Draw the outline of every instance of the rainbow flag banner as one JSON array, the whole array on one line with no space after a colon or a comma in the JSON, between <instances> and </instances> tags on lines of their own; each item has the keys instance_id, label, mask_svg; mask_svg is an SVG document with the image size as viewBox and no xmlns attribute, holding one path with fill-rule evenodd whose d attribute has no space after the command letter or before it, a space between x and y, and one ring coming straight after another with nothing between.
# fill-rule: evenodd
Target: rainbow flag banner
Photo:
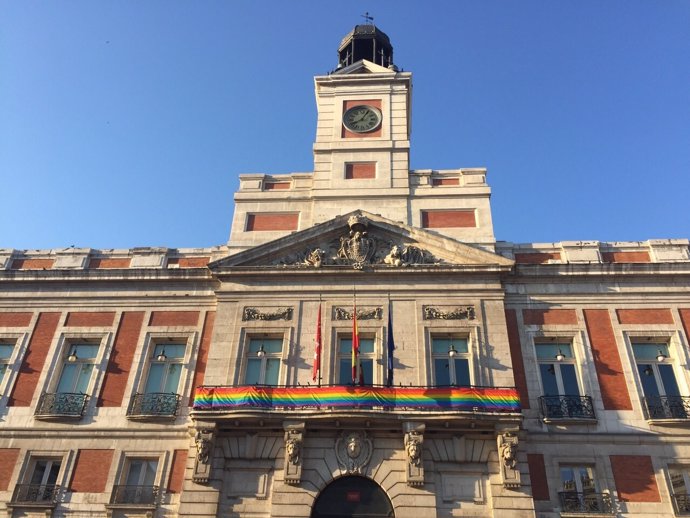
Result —
<instances>
[{"instance_id":1,"label":"rainbow flag banner","mask_svg":"<svg viewBox=\"0 0 690 518\"><path fill-rule=\"evenodd\" d=\"M197 388L194 399L194 409L199 411L206 410L261 409L307 409L314 408L353 409L365 407L385 407L390 410L460 411L502 413L520 413L519 397L515 388L462 387L441 387L437 388L337 386L319 387L293 387L287 388L256 386L224 387L201 387Z\"/></svg>"}]
</instances>

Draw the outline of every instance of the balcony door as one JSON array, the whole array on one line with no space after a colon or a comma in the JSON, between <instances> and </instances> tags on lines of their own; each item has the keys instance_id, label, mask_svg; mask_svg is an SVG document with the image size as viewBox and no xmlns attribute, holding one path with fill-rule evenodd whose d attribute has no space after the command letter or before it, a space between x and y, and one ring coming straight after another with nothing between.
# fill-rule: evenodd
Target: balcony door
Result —
<instances>
[{"instance_id":1,"label":"balcony door","mask_svg":"<svg viewBox=\"0 0 690 518\"><path fill-rule=\"evenodd\" d=\"M672 363L669 357L669 349L666 343L633 343L632 346L637 366L638 372L650 418L686 418L687 416L684 406Z\"/></svg>"},{"instance_id":2,"label":"balcony door","mask_svg":"<svg viewBox=\"0 0 690 518\"><path fill-rule=\"evenodd\" d=\"M33 464L29 485L26 489L26 500L38 502L53 500L56 492L56 485L61 466L61 459L36 459Z\"/></svg>"}]
</instances>

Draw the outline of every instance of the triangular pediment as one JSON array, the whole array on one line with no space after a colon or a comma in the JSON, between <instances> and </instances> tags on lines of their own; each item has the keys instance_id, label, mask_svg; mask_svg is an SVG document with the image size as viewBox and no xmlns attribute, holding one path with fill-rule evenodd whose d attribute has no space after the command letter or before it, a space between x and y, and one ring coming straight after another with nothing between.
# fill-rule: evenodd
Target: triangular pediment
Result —
<instances>
[{"instance_id":1,"label":"triangular pediment","mask_svg":"<svg viewBox=\"0 0 690 518\"><path fill-rule=\"evenodd\" d=\"M438 234L392 221L381 216L358 210L306 229L221 259L208 265L211 270L220 271L230 268L242 268L325 269L346 267L360 269L421 268L438 268L460 266L506 270L513 266L513 261L498 255Z\"/></svg>"},{"instance_id":2,"label":"triangular pediment","mask_svg":"<svg viewBox=\"0 0 690 518\"><path fill-rule=\"evenodd\" d=\"M378 74L383 73L395 74L395 71L372 62L365 59L363 59L348 66L335 71L332 75L342 75L357 74L376 73Z\"/></svg>"}]
</instances>

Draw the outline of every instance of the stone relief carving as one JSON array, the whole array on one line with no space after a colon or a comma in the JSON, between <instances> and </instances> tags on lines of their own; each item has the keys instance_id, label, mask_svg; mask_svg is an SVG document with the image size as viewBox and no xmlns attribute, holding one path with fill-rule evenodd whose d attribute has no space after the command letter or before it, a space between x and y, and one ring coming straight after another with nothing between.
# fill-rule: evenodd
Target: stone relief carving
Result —
<instances>
[{"instance_id":1,"label":"stone relief carving","mask_svg":"<svg viewBox=\"0 0 690 518\"><path fill-rule=\"evenodd\" d=\"M425 320L432 320L436 319L445 320L464 320L462 319L472 320L476 319L476 315L474 306L457 307L446 311L436 307L428 306L424 306L423 311Z\"/></svg>"},{"instance_id":2,"label":"stone relief carving","mask_svg":"<svg viewBox=\"0 0 690 518\"><path fill-rule=\"evenodd\" d=\"M383 313L383 307L375 307L373 308L362 308L357 310L357 320L381 320ZM343 307L334 307L334 320L352 320L352 311Z\"/></svg>"},{"instance_id":3,"label":"stone relief carving","mask_svg":"<svg viewBox=\"0 0 690 518\"><path fill-rule=\"evenodd\" d=\"M304 422L303 423L287 424L284 426L285 432L284 436L285 444L284 480L286 484L296 485L300 483L302 471L302 447L305 428Z\"/></svg>"},{"instance_id":4,"label":"stone relief carving","mask_svg":"<svg viewBox=\"0 0 690 518\"><path fill-rule=\"evenodd\" d=\"M321 243L317 246L279 259L273 262L274 265L312 267L317 269L326 266L351 265L356 269L361 269L366 265L372 264L389 265L395 267L423 264L436 264L440 262L431 253L410 243L393 242L374 235L370 235L368 229L368 220L360 215L353 215L348 220L349 231L344 235L330 241Z\"/></svg>"},{"instance_id":5,"label":"stone relief carving","mask_svg":"<svg viewBox=\"0 0 690 518\"><path fill-rule=\"evenodd\" d=\"M406 480L408 485L413 486L420 486L424 484L424 471L422 455L422 450L424 439L425 424L421 423L411 422L407 422L403 424L404 438L404 442L406 457Z\"/></svg>"},{"instance_id":6,"label":"stone relief carving","mask_svg":"<svg viewBox=\"0 0 690 518\"><path fill-rule=\"evenodd\" d=\"M293 312L293 307L279 308L272 312L262 312L260 309L252 307L245 307L242 318L243 321L259 320L263 321L276 320L292 320Z\"/></svg>"},{"instance_id":7,"label":"stone relief carving","mask_svg":"<svg viewBox=\"0 0 690 518\"><path fill-rule=\"evenodd\" d=\"M339 464L342 470L349 474L362 474L371 457L373 449L372 442L365 432L343 432L340 437L336 440L335 451Z\"/></svg>"},{"instance_id":8,"label":"stone relief carving","mask_svg":"<svg viewBox=\"0 0 690 518\"><path fill-rule=\"evenodd\" d=\"M500 470L504 487L509 488L514 488L519 487L521 483L519 470L517 468L517 459L518 437L512 432L505 432L497 436L498 454Z\"/></svg>"},{"instance_id":9,"label":"stone relief carving","mask_svg":"<svg viewBox=\"0 0 690 518\"><path fill-rule=\"evenodd\" d=\"M210 477L215 430L211 428L203 428L197 430L194 439L197 454L196 454L193 478L194 482L203 484L207 483Z\"/></svg>"}]
</instances>

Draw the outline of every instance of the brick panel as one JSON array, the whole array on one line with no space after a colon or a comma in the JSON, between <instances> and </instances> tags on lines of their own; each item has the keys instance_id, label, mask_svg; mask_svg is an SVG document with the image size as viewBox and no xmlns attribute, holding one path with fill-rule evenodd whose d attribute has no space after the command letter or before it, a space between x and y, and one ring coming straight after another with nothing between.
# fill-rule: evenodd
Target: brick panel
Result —
<instances>
[{"instance_id":1,"label":"brick panel","mask_svg":"<svg viewBox=\"0 0 690 518\"><path fill-rule=\"evenodd\" d=\"M215 312L207 312L202 332L193 380L192 387L192 391L189 400L189 405L192 407L195 390L197 386L202 385L207 362L215 319Z\"/></svg>"},{"instance_id":2,"label":"brick panel","mask_svg":"<svg viewBox=\"0 0 690 518\"><path fill-rule=\"evenodd\" d=\"M246 231L275 231L294 230L298 229L299 213L258 213L256 214L248 214L247 217Z\"/></svg>"},{"instance_id":3,"label":"brick panel","mask_svg":"<svg viewBox=\"0 0 690 518\"><path fill-rule=\"evenodd\" d=\"M518 327L516 311L511 309L506 309L505 311L511 360L513 368L513 374L517 391L519 395L522 409L530 409L526 377L525 372Z\"/></svg>"},{"instance_id":4,"label":"brick panel","mask_svg":"<svg viewBox=\"0 0 690 518\"><path fill-rule=\"evenodd\" d=\"M170 493L181 493L185 473L188 450L174 450L173 455L172 463L167 490Z\"/></svg>"},{"instance_id":5,"label":"brick panel","mask_svg":"<svg viewBox=\"0 0 690 518\"><path fill-rule=\"evenodd\" d=\"M17 448L6 448L4 449L0 449L0 491L7 491L9 488L9 484L21 450Z\"/></svg>"},{"instance_id":6,"label":"brick panel","mask_svg":"<svg viewBox=\"0 0 690 518\"><path fill-rule=\"evenodd\" d=\"M199 316L199 311L155 311L151 313L149 326L195 326L198 324Z\"/></svg>"},{"instance_id":7,"label":"brick panel","mask_svg":"<svg viewBox=\"0 0 690 518\"><path fill-rule=\"evenodd\" d=\"M177 265L181 268L202 268L207 266L210 261L210 257L184 257L182 258L172 258L168 259L167 264L170 265Z\"/></svg>"},{"instance_id":8,"label":"brick panel","mask_svg":"<svg viewBox=\"0 0 690 518\"><path fill-rule=\"evenodd\" d=\"M28 327L31 321L33 314L29 312L14 312L12 313L0 313L0 327Z\"/></svg>"},{"instance_id":9,"label":"brick panel","mask_svg":"<svg viewBox=\"0 0 690 518\"><path fill-rule=\"evenodd\" d=\"M550 252L546 253L515 253L515 259L516 263L523 264L544 264L550 261L561 261L561 256L560 252Z\"/></svg>"},{"instance_id":10,"label":"brick panel","mask_svg":"<svg viewBox=\"0 0 690 518\"><path fill-rule=\"evenodd\" d=\"M91 258L89 262L88 268L95 269L120 269L129 268L131 262L131 258Z\"/></svg>"},{"instance_id":11,"label":"brick panel","mask_svg":"<svg viewBox=\"0 0 690 518\"><path fill-rule=\"evenodd\" d=\"M533 500L539 500L546 501L550 500L548 484L548 480L546 474L544 458L543 454L528 454L527 458L531 484Z\"/></svg>"},{"instance_id":12,"label":"brick panel","mask_svg":"<svg viewBox=\"0 0 690 518\"><path fill-rule=\"evenodd\" d=\"M634 455L610 455L612 469L619 500L623 502L660 502L660 496L657 485L651 458L650 456Z\"/></svg>"},{"instance_id":13,"label":"brick panel","mask_svg":"<svg viewBox=\"0 0 690 518\"><path fill-rule=\"evenodd\" d=\"M122 316L104 378L98 403L98 407L116 407L121 406L135 351L138 344L144 317L144 312L124 312Z\"/></svg>"},{"instance_id":14,"label":"brick panel","mask_svg":"<svg viewBox=\"0 0 690 518\"><path fill-rule=\"evenodd\" d=\"M290 189L291 185L291 182L287 181L283 182L265 182L263 186L264 190L268 191L271 190L286 190Z\"/></svg>"},{"instance_id":15,"label":"brick panel","mask_svg":"<svg viewBox=\"0 0 690 518\"><path fill-rule=\"evenodd\" d=\"M690 343L690 309L679 309L679 312L686 339L685 343L688 344Z\"/></svg>"},{"instance_id":16,"label":"brick panel","mask_svg":"<svg viewBox=\"0 0 690 518\"><path fill-rule=\"evenodd\" d=\"M431 185L434 186L455 186L459 185L459 178L432 178Z\"/></svg>"},{"instance_id":17,"label":"brick panel","mask_svg":"<svg viewBox=\"0 0 690 518\"><path fill-rule=\"evenodd\" d=\"M632 408L617 346L608 310L604 309L584 310L585 321L590 342L592 347L596 372L600 387L605 410L631 410Z\"/></svg>"},{"instance_id":18,"label":"brick panel","mask_svg":"<svg viewBox=\"0 0 690 518\"><path fill-rule=\"evenodd\" d=\"M616 311L619 323L624 324L673 324L674 322L672 314L670 309L618 309Z\"/></svg>"},{"instance_id":19,"label":"brick panel","mask_svg":"<svg viewBox=\"0 0 690 518\"><path fill-rule=\"evenodd\" d=\"M577 315L575 309L523 309L523 320L525 325L577 325Z\"/></svg>"},{"instance_id":20,"label":"brick panel","mask_svg":"<svg viewBox=\"0 0 690 518\"><path fill-rule=\"evenodd\" d=\"M376 162L367 162L365 163L350 163L346 164L345 173L345 179L374 179L376 176Z\"/></svg>"},{"instance_id":21,"label":"brick panel","mask_svg":"<svg viewBox=\"0 0 690 518\"><path fill-rule=\"evenodd\" d=\"M602 258L603 262L622 263L646 263L651 262L651 260L648 252L644 251L637 251L633 252L602 252Z\"/></svg>"},{"instance_id":22,"label":"brick panel","mask_svg":"<svg viewBox=\"0 0 690 518\"><path fill-rule=\"evenodd\" d=\"M8 406L30 406L33 395L38 385L38 381L50 348L61 314L58 312L40 313L38 318L21 365L11 394L8 401Z\"/></svg>"},{"instance_id":23,"label":"brick panel","mask_svg":"<svg viewBox=\"0 0 690 518\"><path fill-rule=\"evenodd\" d=\"M341 122L342 131L340 135L344 138L361 138L380 137L383 124L383 120L382 123L376 130L365 133L359 133L351 132L344 127ZM349 109L355 106L364 105L372 106L381 110L381 100L377 99L372 99L370 100L346 100L343 105L343 115Z\"/></svg>"},{"instance_id":24,"label":"brick panel","mask_svg":"<svg viewBox=\"0 0 690 518\"><path fill-rule=\"evenodd\" d=\"M12 262L11 269L16 270L40 270L49 269L53 267L54 261L53 259L16 259Z\"/></svg>"},{"instance_id":25,"label":"brick panel","mask_svg":"<svg viewBox=\"0 0 690 518\"><path fill-rule=\"evenodd\" d=\"M115 312L70 312L67 317L65 324L65 326L84 327L108 327L112 326L115 318Z\"/></svg>"},{"instance_id":26,"label":"brick panel","mask_svg":"<svg viewBox=\"0 0 690 518\"><path fill-rule=\"evenodd\" d=\"M475 213L474 210L437 210L433 211L422 211L422 228L453 228L476 227Z\"/></svg>"},{"instance_id":27,"label":"brick panel","mask_svg":"<svg viewBox=\"0 0 690 518\"><path fill-rule=\"evenodd\" d=\"M110 449L81 449L78 453L76 460L70 488L73 492L101 493L105 492L109 473L113 457L114 450Z\"/></svg>"}]
</instances>

